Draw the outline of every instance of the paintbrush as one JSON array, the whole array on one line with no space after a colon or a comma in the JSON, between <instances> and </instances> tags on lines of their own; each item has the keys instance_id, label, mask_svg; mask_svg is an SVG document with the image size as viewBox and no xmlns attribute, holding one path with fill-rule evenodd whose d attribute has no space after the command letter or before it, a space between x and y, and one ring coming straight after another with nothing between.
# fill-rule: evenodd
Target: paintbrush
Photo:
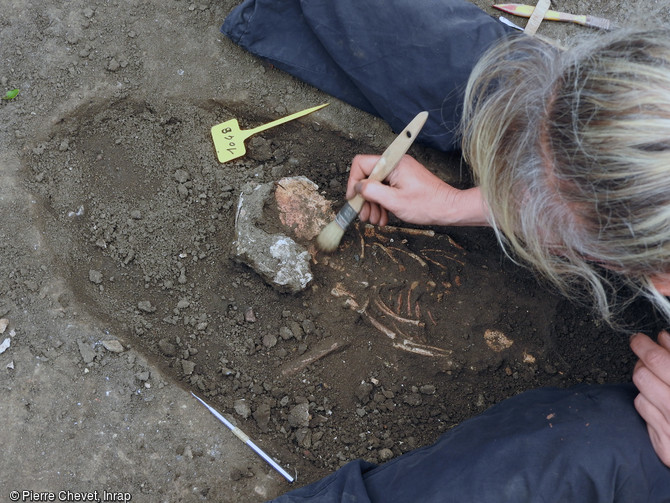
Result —
<instances>
[{"instance_id":1,"label":"paintbrush","mask_svg":"<svg viewBox=\"0 0 670 503\"><path fill-rule=\"evenodd\" d=\"M547 10L543 18L545 20L554 21L571 22L585 26L609 30L615 27L614 23L607 19L589 15L577 15L551 10ZM514 3L500 4L493 5L494 8L516 16L529 18L534 10L534 6Z\"/></svg>"},{"instance_id":2,"label":"paintbrush","mask_svg":"<svg viewBox=\"0 0 670 503\"><path fill-rule=\"evenodd\" d=\"M383 181L395 168L418 135L428 117L428 112L424 111L416 116L389 146L378 160L368 178L372 180ZM360 212L365 201L362 195L358 194L351 199L347 201L343 207L337 214L334 220L325 227L317 237L317 247L323 251L332 252L337 248L347 228Z\"/></svg>"}]
</instances>

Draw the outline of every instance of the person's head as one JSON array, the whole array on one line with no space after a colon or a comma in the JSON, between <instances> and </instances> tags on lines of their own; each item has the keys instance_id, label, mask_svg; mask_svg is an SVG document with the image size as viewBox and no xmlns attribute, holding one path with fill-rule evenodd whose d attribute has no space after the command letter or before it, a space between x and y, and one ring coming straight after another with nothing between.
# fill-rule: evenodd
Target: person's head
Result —
<instances>
[{"instance_id":1,"label":"person's head","mask_svg":"<svg viewBox=\"0 0 670 503\"><path fill-rule=\"evenodd\" d=\"M527 36L517 36L490 50L475 68L466 91L463 125L463 153L473 170L492 215L492 223L501 242L555 283L564 293L575 294L574 285L587 285L604 319L611 319L610 299L615 287L607 280L613 270L626 284L651 300L670 319L669 285L670 263L670 30L619 31L592 37L564 50Z\"/></svg>"}]
</instances>

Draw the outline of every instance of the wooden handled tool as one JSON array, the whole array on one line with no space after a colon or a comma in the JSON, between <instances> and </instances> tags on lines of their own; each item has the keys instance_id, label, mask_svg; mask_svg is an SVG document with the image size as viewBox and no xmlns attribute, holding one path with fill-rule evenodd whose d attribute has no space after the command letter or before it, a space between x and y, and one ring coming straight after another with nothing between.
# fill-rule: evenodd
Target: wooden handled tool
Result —
<instances>
[{"instance_id":1,"label":"wooden handled tool","mask_svg":"<svg viewBox=\"0 0 670 503\"><path fill-rule=\"evenodd\" d=\"M589 15L578 15L551 10L547 10L544 14L543 20L555 21L570 22L585 26L609 30L614 28L615 24L611 21L607 19ZM530 5L511 3L499 4L493 5L494 8L516 16L529 18L532 15L534 7Z\"/></svg>"},{"instance_id":2,"label":"wooden handled tool","mask_svg":"<svg viewBox=\"0 0 670 503\"><path fill-rule=\"evenodd\" d=\"M367 179L383 181L395 168L414 141L428 118L428 112L423 111L416 116L387 148L374 167ZM333 221L324 228L317 238L317 245L323 251L331 252L336 249L345 231L361 210L366 200L358 193L344 205Z\"/></svg>"}]
</instances>

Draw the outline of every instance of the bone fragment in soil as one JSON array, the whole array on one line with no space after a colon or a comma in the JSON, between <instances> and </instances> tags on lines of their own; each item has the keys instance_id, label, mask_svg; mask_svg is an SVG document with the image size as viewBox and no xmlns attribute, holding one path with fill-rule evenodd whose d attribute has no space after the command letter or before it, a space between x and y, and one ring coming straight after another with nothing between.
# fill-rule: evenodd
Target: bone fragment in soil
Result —
<instances>
[{"instance_id":1,"label":"bone fragment in soil","mask_svg":"<svg viewBox=\"0 0 670 503\"><path fill-rule=\"evenodd\" d=\"M310 365L323 358L335 352L342 350L348 346L349 342L339 341L333 341L326 340L322 342L321 346L313 349L306 355L288 365L281 373L285 376L293 375L303 370Z\"/></svg>"}]
</instances>

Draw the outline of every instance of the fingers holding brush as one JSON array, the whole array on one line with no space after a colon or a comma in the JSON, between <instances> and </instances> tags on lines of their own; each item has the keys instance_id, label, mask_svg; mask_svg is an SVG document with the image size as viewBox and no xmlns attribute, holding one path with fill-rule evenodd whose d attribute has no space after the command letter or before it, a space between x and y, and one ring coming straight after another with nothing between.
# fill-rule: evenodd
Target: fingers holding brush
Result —
<instances>
[{"instance_id":1,"label":"fingers holding brush","mask_svg":"<svg viewBox=\"0 0 670 503\"><path fill-rule=\"evenodd\" d=\"M388 223L388 213L386 209L376 201L383 201L390 198L390 194L383 194L390 189L381 182L368 179L368 176L381 156L375 155L357 155L353 160L349 179L347 187L346 198L351 199L357 194L362 195L366 200L359 214L359 219L364 222L368 221L373 224L383 226Z\"/></svg>"},{"instance_id":2,"label":"fingers holding brush","mask_svg":"<svg viewBox=\"0 0 670 503\"><path fill-rule=\"evenodd\" d=\"M460 191L447 184L410 156L405 155L394 170L383 183L367 178L379 157L367 155L358 155L353 159L347 189L347 198L360 194L367 201L359 215L361 220L380 225L387 225L389 211L405 222L423 225L443 224L443 214L455 203L454 199Z\"/></svg>"},{"instance_id":3,"label":"fingers holding brush","mask_svg":"<svg viewBox=\"0 0 670 503\"><path fill-rule=\"evenodd\" d=\"M384 226L388 224L389 218L387 210L381 206L375 203L366 202L364 206L359 215L360 220L364 222L369 222L375 225Z\"/></svg>"},{"instance_id":4,"label":"fingers holding brush","mask_svg":"<svg viewBox=\"0 0 670 503\"><path fill-rule=\"evenodd\" d=\"M346 198L347 200L352 198L361 191L357 189L356 185L365 180L367 180L370 174L381 157L380 155L369 155L359 154L354 157L351 164L348 182L347 185Z\"/></svg>"}]
</instances>

